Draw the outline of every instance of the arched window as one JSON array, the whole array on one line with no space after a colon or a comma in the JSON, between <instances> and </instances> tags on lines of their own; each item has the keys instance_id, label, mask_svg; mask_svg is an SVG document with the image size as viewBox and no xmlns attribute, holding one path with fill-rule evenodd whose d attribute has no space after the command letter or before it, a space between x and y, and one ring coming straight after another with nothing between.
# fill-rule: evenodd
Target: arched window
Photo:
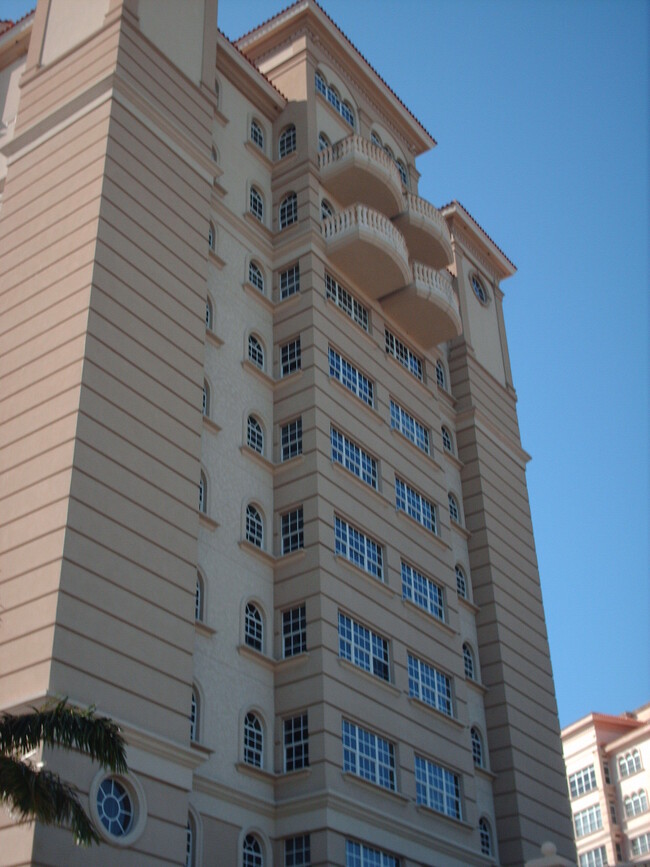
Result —
<instances>
[{"instance_id":1,"label":"arched window","mask_svg":"<svg viewBox=\"0 0 650 867\"><path fill-rule=\"evenodd\" d=\"M251 334L248 339L248 357L252 364L261 370L264 370L264 350L262 345L256 336Z\"/></svg>"},{"instance_id":2,"label":"arched window","mask_svg":"<svg viewBox=\"0 0 650 867\"><path fill-rule=\"evenodd\" d=\"M249 834L245 838L243 844L243 850L242 867L263 867L264 864L261 845L254 835Z\"/></svg>"},{"instance_id":3,"label":"arched window","mask_svg":"<svg viewBox=\"0 0 650 867\"><path fill-rule=\"evenodd\" d=\"M198 506L201 513L206 513L207 509L207 495L208 491L207 480L204 472L202 470L200 474L199 489L199 502Z\"/></svg>"},{"instance_id":4,"label":"arched window","mask_svg":"<svg viewBox=\"0 0 650 867\"><path fill-rule=\"evenodd\" d=\"M436 378L437 384L441 389L447 390L447 385L446 372L444 366L439 359L436 362Z\"/></svg>"},{"instance_id":5,"label":"arched window","mask_svg":"<svg viewBox=\"0 0 650 867\"><path fill-rule=\"evenodd\" d=\"M254 186L251 186L249 200L249 209L251 214L263 224L264 218L264 201L262 196L258 189Z\"/></svg>"},{"instance_id":6,"label":"arched window","mask_svg":"<svg viewBox=\"0 0 650 867\"><path fill-rule=\"evenodd\" d=\"M246 645L260 652L263 652L263 621L261 613L255 605L249 602L246 606L245 612L244 635L244 640Z\"/></svg>"},{"instance_id":7,"label":"arched window","mask_svg":"<svg viewBox=\"0 0 650 867\"><path fill-rule=\"evenodd\" d=\"M460 523L460 513L458 503L454 495L449 492L448 497L449 512L451 520L457 523Z\"/></svg>"},{"instance_id":8,"label":"arched window","mask_svg":"<svg viewBox=\"0 0 650 867\"><path fill-rule=\"evenodd\" d=\"M333 216L333 209L330 203L325 199L321 199L321 221L329 217Z\"/></svg>"},{"instance_id":9,"label":"arched window","mask_svg":"<svg viewBox=\"0 0 650 867\"><path fill-rule=\"evenodd\" d=\"M481 853L488 856L492 855L492 836L490 824L484 817L481 817L479 821L479 830Z\"/></svg>"},{"instance_id":10,"label":"arched window","mask_svg":"<svg viewBox=\"0 0 650 867\"><path fill-rule=\"evenodd\" d=\"M298 217L298 212L297 195L292 192L287 195L281 202L279 212L279 226L281 230L291 225L297 221Z\"/></svg>"},{"instance_id":11,"label":"arched window","mask_svg":"<svg viewBox=\"0 0 650 867\"><path fill-rule=\"evenodd\" d=\"M644 790L640 790L625 797L624 804L625 813L628 818L638 815L647 811L648 809L648 804L646 792Z\"/></svg>"},{"instance_id":12,"label":"arched window","mask_svg":"<svg viewBox=\"0 0 650 867\"><path fill-rule=\"evenodd\" d=\"M408 173L405 164L401 160L397 159L395 162L399 172L402 182L405 187L409 187L408 180Z\"/></svg>"},{"instance_id":13,"label":"arched window","mask_svg":"<svg viewBox=\"0 0 650 867\"><path fill-rule=\"evenodd\" d=\"M209 224L208 237L209 250L214 251L215 249L216 239L216 235L214 227L211 221Z\"/></svg>"},{"instance_id":14,"label":"arched window","mask_svg":"<svg viewBox=\"0 0 650 867\"><path fill-rule=\"evenodd\" d=\"M186 852L185 867L194 867L195 863L195 857L194 853L195 849L196 833L196 829L194 820L190 813L188 817L186 828Z\"/></svg>"},{"instance_id":15,"label":"arched window","mask_svg":"<svg viewBox=\"0 0 650 867\"><path fill-rule=\"evenodd\" d=\"M204 590L203 578L199 572L197 571L195 598L195 620L199 621L203 621L203 612Z\"/></svg>"},{"instance_id":16,"label":"arched window","mask_svg":"<svg viewBox=\"0 0 650 867\"><path fill-rule=\"evenodd\" d=\"M264 292L264 279L262 271L256 263L250 261L249 267L248 278L250 283L263 294Z\"/></svg>"},{"instance_id":17,"label":"arched window","mask_svg":"<svg viewBox=\"0 0 650 867\"><path fill-rule=\"evenodd\" d=\"M253 505L249 504L246 509L246 541L261 549L263 545L263 523L262 518L259 512Z\"/></svg>"},{"instance_id":18,"label":"arched window","mask_svg":"<svg viewBox=\"0 0 650 867\"><path fill-rule=\"evenodd\" d=\"M448 428L444 424L441 428L443 447L445 450L452 454L454 453L454 449L452 436Z\"/></svg>"},{"instance_id":19,"label":"arched window","mask_svg":"<svg viewBox=\"0 0 650 867\"><path fill-rule=\"evenodd\" d=\"M338 112L340 109L340 97L337 89L332 86L328 86L327 91L327 100Z\"/></svg>"},{"instance_id":20,"label":"arched window","mask_svg":"<svg viewBox=\"0 0 650 867\"><path fill-rule=\"evenodd\" d=\"M261 126L257 121L253 119L250 126L250 137L251 141L259 147L263 152L264 148L264 132Z\"/></svg>"},{"instance_id":21,"label":"arched window","mask_svg":"<svg viewBox=\"0 0 650 867\"><path fill-rule=\"evenodd\" d=\"M618 760L620 777L624 777L633 774L642 769L641 758L638 750L635 749L623 755L619 756Z\"/></svg>"},{"instance_id":22,"label":"arched window","mask_svg":"<svg viewBox=\"0 0 650 867\"><path fill-rule=\"evenodd\" d=\"M371 134L370 139L373 144L378 147L383 149L383 145L382 141L380 137L377 133L373 131Z\"/></svg>"},{"instance_id":23,"label":"arched window","mask_svg":"<svg viewBox=\"0 0 650 867\"><path fill-rule=\"evenodd\" d=\"M331 144L328 138L324 133L320 132L318 139L318 147L319 151L327 150L331 145Z\"/></svg>"},{"instance_id":24,"label":"arched window","mask_svg":"<svg viewBox=\"0 0 650 867\"><path fill-rule=\"evenodd\" d=\"M199 705L196 690L193 686L191 696L190 719L190 741L194 742L198 741L199 729Z\"/></svg>"},{"instance_id":25,"label":"arched window","mask_svg":"<svg viewBox=\"0 0 650 867\"><path fill-rule=\"evenodd\" d=\"M262 426L254 416L250 415L247 420L247 445L256 452L263 455L264 445L264 438Z\"/></svg>"},{"instance_id":26,"label":"arched window","mask_svg":"<svg viewBox=\"0 0 650 867\"><path fill-rule=\"evenodd\" d=\"M464 643L462 648L463 652L463 657L465 676L471 680L475 680L475 668L474 657L471 649L467 643Z\"/></svg>"},{"instance_id":27,"label":"arched window","mask_svg":"<svg viewBox=\"0 0 650 867\"><path fill-rule=\"evenodd\" d=\"M296 150L296 127L292 124L283 130L279 138L279 158L281 159L288 155Z\"/></svg>"},{"instance_id":28,"label":"arched window","mask_svg":"<svg viewBox=\"0 0 650 867\"><path fill-rule=\"evenodd\" d=\"M395 160L394 154L390 146L386 144L383 147L383 149L388 156L389 156L391 160Z\"/></svg>"},{"instance_id":29,"label":"arched window","mask_svg":"<svg viewBox=\"0 0 650 867\"><path fill-rule=\"evenodd\" d=\"M208 297L206 300L206 329L212 330L213 326L213 307L211 299Z\"/></svg>"},{"instance_id":30,"label":"arched window","mask_svg":"<svg viewBox=\"0 0 650 867\"><path fill-rule=\"evenodd\" d=\"M348 101L342 101L339 109L340 113L343 118L350 126L355 127L355 118L353 109Z\"/></svg>"},{"instance_id":31,"label":"arched window","mask_svg":"<svg viewBox=\"0 0 650 867\"><path fill-rule=\"evenodd\" d=\"M261 768L263 764L263 731L261 723L258 717L252 712L247 712L244 723L244 762L255 767Z\"/></svg>"},{"instance_id":32,"label":"arched window","mask_svg":"<svg viewBox=\"0 0 650 867\"><path fill-rule=\"evenodd\" d=\"M455 572L457 587L458 596L464 599L468 599L468 593L467 582L466 577L462 568L458 564L455 567Z\"/></svg>"},{"instance_id":33,"label":"arched window","mask_svg":"<svg viewBox=\"0 0 650 867\"><path fill-rule=\"evenodd\" d=\"M471 741L473 762L478 767L484 767L484 755L482 738L477 728L472 726L471 731Z\"/></svg>"},{"instance_id":34,"label":"arched window","mask_svg":"<svg viewBox=\"0 0 650 867\"><path fill-rule=\"evenodd\" d=\"M218 153L215 147L213 146L212 145L211 152L211 156L212 160L216 165L218 162Z\"/></svg>"},{"instance_id":35,"label":"arched window","mask_svg":"<svg viewBox=\"0 0 650 867\"><path fill-rule=\"evenodd\" d=\"M203 383L202 406L202 412L204 416L210 416L210 392L209 385L205 379Z\"/></svg>"}]
</instances>

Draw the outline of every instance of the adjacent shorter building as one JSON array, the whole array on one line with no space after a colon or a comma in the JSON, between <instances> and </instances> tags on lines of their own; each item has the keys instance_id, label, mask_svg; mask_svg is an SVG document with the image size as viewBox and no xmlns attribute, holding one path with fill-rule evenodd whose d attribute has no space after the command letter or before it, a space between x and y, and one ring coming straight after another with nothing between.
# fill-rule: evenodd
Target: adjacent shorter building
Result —
<instances>
[{"instance_id":1,"label":"adjacent shorter building","mask_svg":"<svg viewBox=\"0 0 650 867\"><path fill-rule=\"evenodd\" d=\"M650 702L636 711L614 716L593 712L562 730L562 737L572 811L579 867L598 867L609 864L636 864L650 865L650 815L648 799L650 784Z\"/></svg>"}]
</instances>

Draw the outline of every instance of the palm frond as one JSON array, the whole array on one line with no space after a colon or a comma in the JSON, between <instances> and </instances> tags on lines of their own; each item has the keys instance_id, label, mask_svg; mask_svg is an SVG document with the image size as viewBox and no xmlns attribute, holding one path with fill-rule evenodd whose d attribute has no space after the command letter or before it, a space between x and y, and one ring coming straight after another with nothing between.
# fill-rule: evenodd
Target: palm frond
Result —
<instances>
[{"instance_id":1,"label":"palm frond","mask_svg":"<svg viewBox=\"0 0 650 867\"><path fill-rule=\"evenodd\" d=\"M4 756L27 753L37 748L41 743L66 749L76 749L115 772L123 773L127 771L125 744L118 726L110 718L96 716L93 708L85 710L70 706L65 699L53 705L47 705L39 709L34 708L32 713L19 715L3 714L0 720L0 754Z\"/></svg>"},{"instance_id":2,"label":"palm frond","mask_svg":"<svg viewBox=\"0 0 650 867\"><path fill-rule=\"evenodd\" d=\"M100 839L80 803L77 791L73 786L60 780L58 776L45 769L38 769L14 755L0 755L0 797L19 818L25 820L36 819L47 825L65 826L71 828L77 842L85 847L93 842L99 843Z\"/></svg>"}]
</instances>

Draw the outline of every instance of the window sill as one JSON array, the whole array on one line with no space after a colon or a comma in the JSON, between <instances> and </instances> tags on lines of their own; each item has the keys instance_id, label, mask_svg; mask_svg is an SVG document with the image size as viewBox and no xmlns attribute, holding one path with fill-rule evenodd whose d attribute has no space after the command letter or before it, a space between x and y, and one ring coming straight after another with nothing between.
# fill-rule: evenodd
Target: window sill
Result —
<instances>
[{"instance_id":1,"label":"window sill","mask_svg":"<svg viewBox=\"0 0 650 867\"><path fill-rule=\"evenodd\" d=\"M412 382L425 391L428 398L430 399L432 392L432 388L428 385L429 379L426 375L426 362L423 366L423 378L421 379L414 374L390 353L386 351L384 346L384 353L389 362L395 365L404 373L408 375L406 382Z\"/></svg>"},{"instance_id":2,"label":"window sill","mask_svg":"<svg viewBox=\"0 0 650 867\"><path fill-rule=\"evenodd\" d=\"M416 804L416 810L430 816L434 816L445 821L452 823L454 827L460 826L472 831L474 830L473 826L464 820L454 817L430 807L428 805L419 803L421 804Z\"/></svg>"},{"instance_id":3,"label":"window sill","mask_svg":"<svg viewBox=\"0 0 650 867\"><path fill-rule=\"evenodd\" d=\"M276 556L275 561L279 565L285 565L302 560L305 556L305 549L303 547L293 551L289 552L285 554L283 553Z\"/></svg>"},{"instance_id":4,"label":"window sill","mask_svg":"<svg viewBox=\"0 0 650 867\"><path fill-rule=\"evenodd\" d=\"M436 459L431 451L427 452L422 449L416 444L402 433L396 428L392 426L389 421L391 434L399 439L399 441L407 443L410 448L413 449L418 456L423 457L435 468L440 471L442 471L442 466Z\"/></svg>"},{"instance_id":5,"label":"window sill","mask_svg":"<svg viewBox=\"0 0 650 867\"><path fill-rule=\"evenodd\" d=\"M402 597L402 604L408 609L415 612L429 623L433 623L437 626L441 628L451 636L454 636L458 634L457 630L453 629L446 621L442 620L432 613L411 600L407 598Z\"/></svg>"},{"instance_id":6,"label":"window sill","mask_svg":"<svg viewBox=\"0 0 650 867\"><path fill-rule=\"evenodd\" d=\"M244 762L240 761L235 764L236 769L240 772L258 779L271 783L275 782L276 775L261 768L258 768Z\"/></svg>"},{"instance_id":7,"label":"window sill","mask_svg":"<svg viewBox=\"0 0 650 867\"><path fill-rule=\"evenodd\" d=\"M273 242L273 233L266 227L267 226L254 216L249 211L245 211L243 216L245 222L259 232L265 240L270 244Z\"/></svg>"},{"instance_id":8,"label":"window sill","mask_svg":"<svg viewBox=\"0 0 650 867\"><path fill-rule=\"evenodd\" d=\"M275 775L276 782L281 783L293 781L297 779L308 777L311 773L311 767L305 767L290 771L283 771Z\"/></svg>"},{"instance_id":9,"label":"window sill","mask_svg":"<svg viewBox=\"0 0 650 867\"><path fill-rule=\"evenodd\" d=\"M359 785L372 791L384 794L394 799L405 806L409 803L409 798L398 791L386 788L380 784L367 780L360 776L349 771L342 771L342 778L346 781Z\"/></svg>"},{"instance_id":10,"label":"window sill","mask_svg":"<svg viewBox=\"0 0 650 867\"><path fill-rule=\"evenodd\" d=\"M443 453L448 462L455 466L458 470L462 470L465 464L453 453L443 447L442 453Z\"/></svg>"},{"instance_id":11,"label":"window sill","mask_svg":"<svg viewBox=\"0 0 650 867\"><path fill-rule=\"evenodd\" d=\"M497 779L497 775L486 768L481 766L474 765L475 772L480 776L493 781Z\"/></svg>"},{"instance_id":12,"label":"window sill","mask_svg":"<svg viewBox=\"0 0 650 867\"><path fill-rule=\"evenodd\" d=\"M480 612L480 608L468 599L458 595L458 600L461 605L476 615Z\"/></svg>"},{"instance_id":13,"label":"window sill","mask_svg":"<svg viewBox=\"0 0 650 867\"><path fill-rule=\"evenodd\" d=\"M426 538L433 540L440 546L445 549L450 549L450 545L442 539L440 535L425 527L401 509L396 508L395 510L398 516L398 520L404 520L427 536Z\"/></svg>"},{"instance_id":14,"label":"window sill","mask_svg":"<svg viewBox=\"0 0 650 867\"><path fill-rule=\"evenodd\" d=\"M208 747L200 742L194 741L190 741L190 746L192 750L201 754L207 759L210 756L216 751Z\"/></svg>"},{"instance_id":15,"label":"window sill","mask_svg":"<svg viewBox=\"0 0 650 867\"><path fill-rule=\"evenodd\" d=\"M242 367L247 371L258 378L266 385L272 389L275 385L274 380L267 374L247 359L242 360Z\"/></svg>"},{"instance_id":16,"label":"window sill","mask_svg":"<svg viewBox=\"0 0 650 867\"><path fill-rule=\"evenodd\" d=\"M441 398L453 409L457 406L457 400L453 396L449 390L438 385L437 386L438 396Z\"/></svg>"},{"instance_id":17,"label":"window sill","mask_svg":"<svg viewBox=\"0 0 650 867\"><path fill-rule=\"evenodd\" d=\"M340 666L360 675L370 682L387 690L395 696L401 696L401 690L392 684L356 665L348 660L338 657L338 661Z\"/></svg>"},{"instance_id":18,"label":"window sill","mask_svg":"<svg viewBox=\"0 0 650 867\"><path fill-rule=\"evenodd\" d=\"M262 549L242 538L238 543L241 548L251 554L252 554L260 559L265 563L272 566L274 562L274 557Z\"/></svg>"},{"instance_id":19,"label":"window sill","mask_svg":"<svg viewBox=\"0 0 650 867\"><path fill-rule=\"evenodd\" d=\"M275 472L278 474L294 467L300 466L304 461L304 457L302 453L274 465Z\"/></svg>"},{"instance_id":20,"label":"window sill","mask_svg":"<svg viewBox=\"0 0 650 867\"><path fill-rule=\"evenodd\" d=\"M215 531L220 526L218 522L211 518L206 514L199 511L199 517L200 525L207 529L211 531Z\"/></svg>"},{"instance_id":21,"label":"window sill","mask_svg":"<svg viewBox=\"0 0 650 867\"><path fill-rule=\"evenodd\" d=\"M369 494L374 497L385 507L389 504L385 497L381 492L379 488L375 488L364 481L354 473L338 462L330 459L330 462L333 467L335 472L344 474L344 476L353 480L356 485L360 487L364 494Z\"/></svg>"},{"instance_id":22,"label":"window sill","mask_svg":"<svg viewBox=\"0 0 650 867\"><path fill-rule=\"evenodd\" d=\"M210 637L216 634L216 630L203 621L199 620L195 620L195 631L200 634L206 637Z\"/></svg>"},{"instance_id":23,"label":"window sill","mask_svg":"<svg viewBox=\"0 0 650 867\"><path fill-rule=\"evenodd\" d=\"M228 126L229 120L219 109L215 104L214 111L214 117L223 127Z\"/></svg>"},{"instance_id":24,"label":"window sill","mask_svg":"<svg viewBox=\"0 0 650 867\"><path fill-rule=\"evenodd\" d=\"M373 350L378 345L372 335L372 324L370 316L368 330L365 329L360 325L341 308L336 303L333 299L328 297L326 292L324 298L326 305L328 305L339 313L344 319L349 321L355 328L355 333L359 333L372 344Z\"/></svg>"},{"instance_id":25,"label":"window sill","mask_svg":"<svg viewBox=\"0 0 650 867\"><path fill-rule=\"evenodd\" d=\"M471 532L465 528L462 524L450 518L450 524L451 530L456 532L467 540L471 539Z\"/></svg>"},{"instance_id":26,"label":"window sill","mask_svg":"<svg viewBox=\"0 0 650 867\"><path fill-rule=\"evenodd\" d=\"M259 146L255 144L248 138L245 142L245 147L247 151L255 156L265 167L270 172L273 168L273 162Z\"/></svg>"},{"instance_id":27,"label":"window sill","mask_svg":"<svg viewBox=\"0 0 650 867\"><path fill-rule=\"evenodd\" d=\"M208 430L215 434L218 434L222 428L208 417L208 416L203 415L203 426Z\"/></svg>"},{"instance_id":28,"label":"window sill","mask_svg":"<svg viewBox=\"0 0 650 867\"><path fill-rule=\"evenodd\" d=\"M409 703L421 708L432 714L437 718L445 721L460 730L464 730L466 726L455 717L448 715L422 700L414 696L408 696Z\"/></svg>"},{"instance_id":29,"label":"window sill","mask_svg":"<svg viewBox=\"0 0 650 867\"><path fill-rule=\"evenodd\" d=\"M380 589L385 593L392 597L396 595L396 591L391 588L383 579L371 574L355 564L342 555L334 552L333 556L335 560L341 562L347 568L351 569L352 571L371 583L372 586Z\"/></svg>"},{"instance_id":30,"label":"window sill","mask_svg":"<svg viewBox=\"0 0 650 867\"><path fill-rule=\"evenodd\" d=\"M224 342L213 330L206 328L205 332L206 342L210 343L215 346L218 347L222 346Z\"/></svg>"},{"instance_id":31,"label":"window sill","mask_svg":"<svg viewBox=\"0 0 650 867\"><path fill-rule=\"evenodd\" d=\"M309 658L309 653L306 651L301 653L279 659L275 663L275 667L278 672L289 668L296 667L307 662Z\"/></svg>"},{"instance_id":32,"label":"window sill","mask_svg":"<svg viewBox=\"0 0 650 867\"><path fill-rule=\"evenodd\" d=\"M220 270L224 268L226 264L225 260L218 256L214 249L209 248L209 260L213 262Z\"/></svg>"},{"instance_id":33,"label":"window sill","mask_svg":"<svg viewBox=\"0 0 650 867\"><path fill-rule=\"evenodd\" d=\"M354 406L358 405L364 408L371 416L375 425L384 422L380 414L374 405L370 405L351 391L337 379L328 372L328 380L347 397L352 397L354 401ZM376 384L373 380L373 384L376 391Z\"/></svg>"},{"instance_id":34,"label":"window sill","mask_svg":"<svg viewBox=\"0 0 650 867\"><path fill-rule=\"evenodd\" d=\"M261 652L245 644L237 644L237 650L239 654L246 657L268 669L273 670L275 666L275 660Z\"/></svg>"},{"instance_id":35,"label":"window sill","mask_svg":"<svg viewBox=\"0 0 650 867\"><path fill-rule=\"evenodd\" d=\"M243 290L256 301L272 313L274 308L274 304L264 293L247 281L245 281L242 285Z\"/></svg>"},{"instance_id":36,"label":"window sill","mask_svg":"<svg viewBox=\"0 0 650 867\"><path fill-rule=\"evenodd\" d=\"M294 292L284 298L281 298L278 289L278 295L274 309L278 311L285 309L298 304L300 300L301 296L300 290Z\"/></svg>"},{"instance_id":37,"label":"window sill","mask_svg":"<svg viewBox=\"0 0 650 867\"><path fill-rule=\"evenodd\" d=\"M224 198L227 194L226 188L218 182L217 177L215 177L213 181L212 191L213 193L212 202L214 205L218 201L217 196L220 198Z\"/></svg>"},{"instance_id":38,"label":"window sill","mask_svg":"<svg viewBox=\"0 0 650 867\"><path fill-rule=\"evenodd\" d=\"M274 471L274 465L269 460L249 446L243 444L240 448L240 452L271 473Z\"/></svg>"},{"instance_id":39,"label":"window sill","mask_svg":"<svg viewBox=\"0 0 650 867\"><path fill-rule=\"evenodd\" d=\"M278 379L274 380L274 388L278 389L282 386L284 386L287 382L292 383L295 381L299 381L303 374L302 368L299 369L284 375L280 375Z\"/></svg>"},{"instance_id":40,"label":"window sill","mask_svg":"<svg viewBox=\"0 0 650 867\"><path fill-rule=\"evenodd\" d=\"M488 691L488 687L484 686L481 682L471 678L465 677L464 679L467 684L475 689L479 692L485 695Z\"/></svg>"}]
</instances>

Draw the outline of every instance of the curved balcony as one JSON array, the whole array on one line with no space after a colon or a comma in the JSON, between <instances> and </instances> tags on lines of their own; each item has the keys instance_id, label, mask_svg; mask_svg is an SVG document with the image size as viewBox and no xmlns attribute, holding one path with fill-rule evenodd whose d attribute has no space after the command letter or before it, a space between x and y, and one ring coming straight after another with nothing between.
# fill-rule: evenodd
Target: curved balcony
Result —
<instances>
[{"instance_id":1,"label":"curved balcony","mask_svg":"<svg viewBox=\"0 0 650 867\"><path fill-rule=\"evenodd\" d=\"M392 219L396 226L405 237L412 259L438 270L452 263L453 255L450 234L446 222L439 210L425 200L411 193L404 193L403 197L402 212Z\"/></svg>"},{"instance_id":2,"label":"curved balcony","mask_svg":"<svg viewBox=\"0 0 650 867\"><path fill-rule=\"evenodd\" d=\"M322 183L343 207L356 202L363 203L389 216L393 216L403 210L403 189L399 172L393 160L379 147L359 135L352 135L319 152L319 166Z\"/></svg>"},{"instance_id":3,"label":"curved balcony","mask_svg":"<svg viewBox=\"0 0 650 867\"><path fill-rule=\"evenodd\" d=\"M382 300L382 306L396 321L402 330L423 348L429 348L459 336L462 332L462 324L458 299L453 289L450 276L444 271L436 271L416 261L413 265L411 283Z\"/></svg>"},{"instance_id":4,"label":"curved balcony","mask_svg":"<svg viewBox=\"0 0 650 867\"><path fill-rule=\"evenodd\" d=\"M327 246L327 254L333 263L349 280L362 288L365 294L374 299L379 299L413 281L406 242L389 219L375 210L360 204L356 204L324 220L321 225L321 232Z\"/></svg>"}]
</instances>

